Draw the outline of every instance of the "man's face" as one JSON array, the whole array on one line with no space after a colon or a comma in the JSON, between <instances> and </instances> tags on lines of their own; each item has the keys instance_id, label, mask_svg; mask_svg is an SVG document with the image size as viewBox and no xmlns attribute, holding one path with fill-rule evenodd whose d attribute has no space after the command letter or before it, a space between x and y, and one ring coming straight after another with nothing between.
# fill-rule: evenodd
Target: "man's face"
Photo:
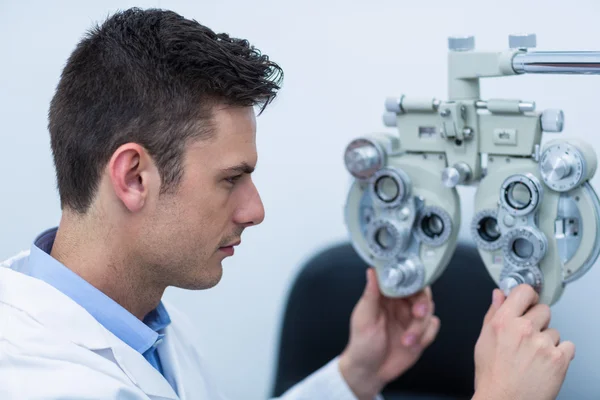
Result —
<instances>
[{"instance_id":1,"label":"man's face","mask_svg":"<svg viewBox=\"0 0 600 400\"><path fill-rule=\"evenodd\" d=\"M163 195L158 198L153 208L144 245L146 264L155 271L167 285L191 289L209 288L217 284L222 276L222 260L233 254L235 245L240 243L242 232L247 227L261 223L264 218L264 208L250 174L256 165L257 160L256 141L256 118L252 107L236 108L223 106L215 109L213 114L215 135L210 139L191 142L186 149L183 162L184 174L176 193Z\"/></svg>"}]
</instances>

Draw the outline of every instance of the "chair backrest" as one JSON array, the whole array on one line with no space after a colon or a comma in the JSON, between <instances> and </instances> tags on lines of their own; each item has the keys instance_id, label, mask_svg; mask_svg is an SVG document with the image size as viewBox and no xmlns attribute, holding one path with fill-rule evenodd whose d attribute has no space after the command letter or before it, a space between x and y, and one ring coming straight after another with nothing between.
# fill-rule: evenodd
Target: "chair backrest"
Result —
<instances>
[{"instance_id":1,"label":"chair backrest","mask_svg":"<svg viewBox=\"0 0 600 400\"><path fill-rule=\"evenodd\" d=\"M364 288L366 264L359 257L349 243L342 243L323 250L310 259L300 270L289 292L283 319L275 378L273 396L278 396L343 351L348 339L350 315ZM441 320L441 329L436 340L423 354L419 361L407 372L384 388L384 396L393 396L406 393L447 396L455 398L470 398L473 393L474 368L473 353L484 316L491 302L492 291L495 285L485 268L475 247L461 242L457 248L449 265L444 273L432 286L437 315Z\"/></svg>"}]
</instances>

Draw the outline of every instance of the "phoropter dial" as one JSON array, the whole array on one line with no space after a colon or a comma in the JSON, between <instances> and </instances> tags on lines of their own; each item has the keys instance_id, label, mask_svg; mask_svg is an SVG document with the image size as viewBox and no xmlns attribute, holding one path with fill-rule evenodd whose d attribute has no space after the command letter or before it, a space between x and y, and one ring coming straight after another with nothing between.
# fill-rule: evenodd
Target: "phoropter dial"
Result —
<instances>
[{"instance_id":1,"label":"phoropter dial","mask_svg":"<svg viewBox=\"0 0 600 400\"><path fill-rule=\"evenodd\" d=\"M545 149L540 159L540 172L545 184L553 190L560 192L566 192L578 186L582 183L586 170L585 159L580 151L574 146L567 142L563 142L552 145Z\"/></svg>"}]
</instances>

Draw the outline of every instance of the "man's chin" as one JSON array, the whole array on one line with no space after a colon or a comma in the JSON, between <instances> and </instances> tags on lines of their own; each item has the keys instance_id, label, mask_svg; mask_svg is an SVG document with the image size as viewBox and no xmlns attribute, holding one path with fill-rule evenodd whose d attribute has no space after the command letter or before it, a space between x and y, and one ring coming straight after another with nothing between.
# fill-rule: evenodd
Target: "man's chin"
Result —
<instances>
[{"instance_id":1,"label":"man's chin","mask_svg":"<svg viewBox=\"0 0 600 400\"><path fill-rule=\"evenodd\" d=\"M194 276L187 280L182 285L178 285L181 289L196 290L203 290L212 288L218 284L221 280L223 274L223 270L220 262L218 265L214 265L209 268L202 270L200 274Z\"/></svg>"},{"instance_id":2,"label":"man's chin","mask_svg":"<svg viewBox=\"0 0 600 400\"><path fill-rule=\"evenodd\" d=\"M215 287L220 282L223 275L223 268L219 262L218 265L213 266L205 271L203 275L198 277L197 288L199 290L205 289L209 289Z\"/></svg>"},{"instance_id":3,"label":"man's chin","mask_svg":"<svg viewBox=\"0 0 600 400\"><path fill-rule=\"evenodd\" d=\"M222 268L219 268L219 273L214 275L211 275L207 281L203 285L202 289L208 289L214 287L221 281L222 277Z\"/></svg>"}]
</instances>

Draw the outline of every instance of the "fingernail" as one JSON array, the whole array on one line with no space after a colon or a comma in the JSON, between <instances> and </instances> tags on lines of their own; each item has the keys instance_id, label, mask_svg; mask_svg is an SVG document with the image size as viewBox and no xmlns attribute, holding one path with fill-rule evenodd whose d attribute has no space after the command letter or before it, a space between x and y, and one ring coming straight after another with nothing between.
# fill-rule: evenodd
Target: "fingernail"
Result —
<instances>
[{"instance_id":1,"label":"fingernail","mask_svg":"<svg viewBox=\"0 0 600 400\"><path fill-rule=\"evenodd\" d=\"M416 308L416 312L417 316L422 317L423 317L426 315L427 311L427 305L425 304L418 304Z\"/></svg>"},{"instance_id":2,"label":"fingernail","mask_svg":"<svg viewBox=\"0 0 600 400\"><path fill-rule=\"evenodd\" d=\"M407 346L412 346L416 341L416 337L414 334L410 334L404 337L404 345Z\"/></svg>"}]
</instances>

